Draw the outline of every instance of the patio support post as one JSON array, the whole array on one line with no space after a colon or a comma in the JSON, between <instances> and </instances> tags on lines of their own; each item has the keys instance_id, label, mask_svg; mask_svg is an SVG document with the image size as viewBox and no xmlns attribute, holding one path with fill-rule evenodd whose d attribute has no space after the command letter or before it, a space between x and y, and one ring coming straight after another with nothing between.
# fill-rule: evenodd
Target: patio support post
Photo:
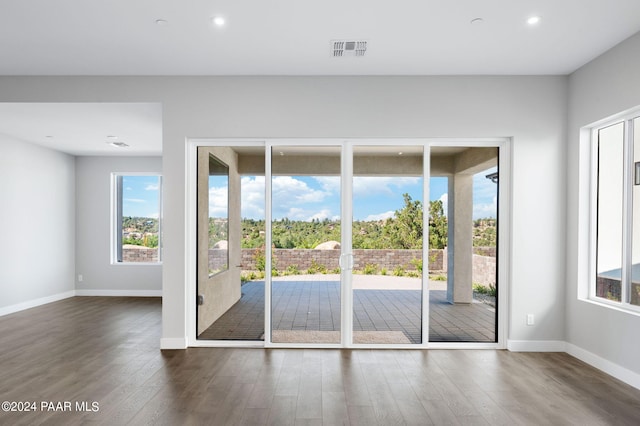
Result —
<instances>
[{"instance_id":1,"label":"patio support post","mask_svg":"<svg viewBox=\"0 0 640 426\"><path fill-rule=\"evenodd\" d=\"M472 216L473 204L473 175L466 173L455 173L448 180L448 253L447 266L448 270L447 289L447 300L451 303L458 303L467 304L472 303L473 294L472 287L472 254L473 232Z\"/></svg>"}]
</instances>

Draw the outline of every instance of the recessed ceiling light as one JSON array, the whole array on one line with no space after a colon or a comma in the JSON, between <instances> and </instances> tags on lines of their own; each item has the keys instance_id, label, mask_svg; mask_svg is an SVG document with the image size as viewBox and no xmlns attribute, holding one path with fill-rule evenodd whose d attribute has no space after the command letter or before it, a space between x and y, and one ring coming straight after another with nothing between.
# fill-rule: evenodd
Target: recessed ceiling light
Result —
<instances>
[{"instance_id":1,"label":"recessed ceiling light","mask_svg":"<svg viewBox=\"0 0 640 426\"><path fill-rule=\"evenodd\" d=\"M107 144L112 146L115 147L120 148L124 148L129 147L129 145L123 142L108 142Z\"/></svg>"},{"instance_id":2,"label":"recessed ceiling light","mask_svg":"<svg viewBox=\"0 0 640 426\"><path fill-rule=\"evenodd\" d=\"M51 139L55 137L52 135L46 135L45 137L49 139Z\"/></svg>"},{"instance_id":3,"label":"recessed ceiling light","mask_svg":"<svg viewBox=\"0 0 640 426\"><path fill-rule=\"evenodd\" d=\"M533 16L527 19L527 24L531 25L535 25L539 23L541 19L540 16Z\"/></svg>"},{"instance_id":4,"label":"recessed ceiling light","mask_svg":"<svg viewBox=\"0 0 640 426\"><path fill-rule=\"evenodd\" d=\"M220 16L216 16L212 18L213 25L214 24L220 27L225 25L226 21L224 17Z\"/></svg>"},{"instance_id":5,"label":"recessed ceiling light","mask_svg":"<svg viewBox=\"0 0 640 426\"><path fill-rule=\"evenodd\" d=\"M470 21L471 24L474 25L482 24L484 21L484 19L479 17L477 18L475 18Z\"/></svg>"},{"instance_id":6,"label":"recessed ceiling light","mask_svg":"<svg viewBox=\"0 0 640 426\"><path fill-rule=\"evenodd\" d=\"M168 21L164 19L157 19L155 22L156 24L160 26L164 26L168 25Z\"/></svg>"},{"instance_id":7,"label":"recessed ceiling light","mask_svg":"<svg viewBox=\"0 0 640 426\"><path fill-rule=\"evenodd\" d=\"M111 135L107 135L107 139L117 139L118 137L119 136Z\"/></svg>"}]
</instances>

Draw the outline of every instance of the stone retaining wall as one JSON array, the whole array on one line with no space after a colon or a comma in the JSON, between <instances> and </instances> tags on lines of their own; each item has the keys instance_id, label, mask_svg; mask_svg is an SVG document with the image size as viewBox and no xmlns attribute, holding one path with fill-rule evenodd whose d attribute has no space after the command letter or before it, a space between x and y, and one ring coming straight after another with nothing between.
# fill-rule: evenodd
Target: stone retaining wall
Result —
<instances>
[{"instance_id":1,"label":"stone retaining wall","mask_svg":"<svg viewBox=\"0 0 640 426\"><path fill-rule=\"evenodd\" d=\"M158 262L158 248L151 248L140 246L128 245L123 247L122 252L123 262L143 263L141 262L149 263Z\"/></svg>"},{"instance_id":2,"label":"stone retaining wall","mask_svg":"<svg viewBox=\"0 0 640 426\"><path fill-rule=\"evenodd\" d=\"M339 269L339 262L340 250L274 249L276 268L280 271L284 271L291 265L295 265L299 271L306 271L314 265L324 267L330 271ZM422 257L422 250L393 250L357 249L352 251L354 256L354 269L361 270L368 265L375 265L378 269L385 268L390 274L396 266L401 266L407 271L416 271L416 265L411 262ZM496 283L496 257L484 256L473 254L473 282L487 285ZM139 246L126 246L122 252L124 262L158 262L158 249ZM446 273L447 266L446 250L430 250L429 271ZM242 249L242 270L257 270L256 263L256 249ZM210 265L227 265L227 249L209 249ZM600 284L599 289L606 287ZM607 289L616 288L610 285Z\"/></svg>"},{"instance_id":3,"label":"stone retaining wall","mask_svg":"<svg viewBox=\"0 0 640 426\"><path fill-rule=\"evenodd\" d=\"M598 276L596 280L596 296L612 300L620 301L622 299L621 290L621 281L617 279ZM640 305L640 283L632 281L630 292L630 303L637 306Z\"/></svg>"},{"instance_id":4,"label":"stone retaining wall","mask_svg":"<svg viewBox=\"0 0 640 426\"><path fill-rule=\"evenodd\" d=\"M315 265L323 267L330 271L339 269L339 262L340 250L275 249L273 253L277 270L284 271L290 266L295 266L299 272L303 272ZM413 261L422 257L422 250L391 250L357 249L352 251L354 256L354 269L361 270L368 265L375 265L378 270L385 268L390 274L396 266L401 266L407 271L413 271L417 269ZM487 285L496 283L496 261L495 257L473 254L473 282ZM447 267L447 254L446 250L430 250L429 261L429 270L433 272L446 273ZM256 249L243 249L241 264L243 270L259 270L256 266ZM210 259L226 256L223 250L210 249ZM492 252L489 247L485 252Z\"/></svg>"},{"instance_id":5,"label":"stone retaining wall","mask_svg":"<svg viewBox=\"0 0 640 426\"><path fill-rule=\"evenodd\" d=\"M315 265L324 267L328 270L336 270L339 266L340 249L331 250L283 249L273 249L276 269L282 271L286 270L290 266L294 266L300 271L304 271ZM368 265L375 265L379 268L384 268L390 271L399 265L408 270L417 270L416 265L411 262L422 258L422 250L391 250L357 249L353 251L354 261L353 269L362 269ZM257 270L255 259L256 249L243 249L241 264L243 270ZM430 270L442 270L443 258L443 250L431 250ZM214 252L210 249L210 256L215 256Z\"/></svg>"},{"instance_id":6,"label":"stone retaining wall","mask_svg":"<svg viewBox=\"0 0 640 426\"><path fill-rule=\"evenodd\" d=\"M472 277L472 282L487 286L491 284L495 286L496 282L496 258L494 257L484 256L473 254L472 260L473 264Z\"/></svg>"}]
</instances>

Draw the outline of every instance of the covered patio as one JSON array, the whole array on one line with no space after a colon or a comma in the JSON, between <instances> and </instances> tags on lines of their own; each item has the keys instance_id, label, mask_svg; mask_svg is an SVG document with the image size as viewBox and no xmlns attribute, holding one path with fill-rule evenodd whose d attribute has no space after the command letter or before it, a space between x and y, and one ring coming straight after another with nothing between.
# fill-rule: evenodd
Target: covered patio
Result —
<instances>
[{"instance_id":1,"label":"covered patio","mask_svg":"<svg viewBox=\"0 0 640 426\"><path fill-rule=\"evenodd\" d=\"M399 341L387 341L383 343L421 343L421 301L420 278L367 275L353 275L354 336L359 332L387 332L405 336ZM338 275L298 275L282 277L274 277L272 293L272 330L279 332L334 332L334 339L340 329L340 284ZM470 304L452 304L447 301L446 281L429 281L429 342L495 342L495 307L476 301ZM251 281L242 285L242 298L197 338L205 340L264 340L264 281Z\"/></svg>"}]
</instances>

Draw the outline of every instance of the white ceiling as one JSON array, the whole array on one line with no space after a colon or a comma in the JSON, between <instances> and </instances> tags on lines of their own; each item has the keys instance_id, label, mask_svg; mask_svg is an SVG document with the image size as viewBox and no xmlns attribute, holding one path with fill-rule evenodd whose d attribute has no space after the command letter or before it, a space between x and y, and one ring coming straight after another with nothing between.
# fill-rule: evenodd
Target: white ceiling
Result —
<instances>
[{"instance_id":1,"label":"white ceiling","mask_svg":"<svg viewBox=\"0 0 640 426\"><path fill-rule=\"evenodd\" d=\"M22 141L32 143L74 155L162 155L162 113L160 104L152 103L0 103L0 143L5 139ZM111 142L124 142L130 147L118 148L110 145Z\"/></svg>"},{"instance_id":2,"label":"white ceiling","mask_svg":"<svg viewBox=\"0 0 640 426\"><path fill-rule=\"evenodd\" d=\"M0 75L353 75L568 74L598 55L640 30L640 0L308 0L191 0L187 1L165 0L1 0L0 8ZM368 40L368 50L364 58L334 58L330 56L330 40L347 38ZM222 29L211 25L211 17L225 16L227 23ZM528 26L525 19L538 14L543 20L535 27ZM471 25L471 19L484 18L483 24ZM166 20L166 25L155 24L158 19Z\"/></svg>"},{"instance_id":3,"label":"white ceiling","mask_svg":"<svg viewBox=\"0 0 640 426\"><path fill-rule=\"evenodd\" d=\"M251 0L134 0L0 0L0 75L566 75L640 30L640 0ZM0 104L0 134L51 147L76 155L161 154L161 113L159 104ZM336 39L367 40L368 47L365 57L332 58L329 43ZM131 146L120 151L105 144L107 135L116 135ZM223 16L227 22L223 28L210 23L213 16ZM529 26L525 20L534 15L542 17L537 26ZM470 24L476 18L482 18L482 24Z\"/></svg>"}]
</instances>

